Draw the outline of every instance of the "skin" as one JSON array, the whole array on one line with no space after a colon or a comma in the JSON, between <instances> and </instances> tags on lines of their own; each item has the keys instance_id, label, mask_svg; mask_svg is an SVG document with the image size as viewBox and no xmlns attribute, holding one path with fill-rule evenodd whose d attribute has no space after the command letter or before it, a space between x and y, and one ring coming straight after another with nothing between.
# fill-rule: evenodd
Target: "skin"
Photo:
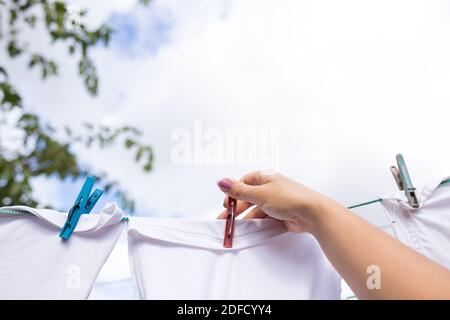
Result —
<instances>
[{"instance_id":1,"label":"skin","mask_svg":"<svg viewBox=\"0 0 450 320\"><path fill-rule=\"evenodd\" d=\"M333 200L277 173L267 173L259 171L248 174L239 180L227 178L218 182L219 188L227 195L223 203L226 208L228 195L238 200L236 213L240 214L249 209L244 219L259 219L269 217L282 221L290 232L307 232L313 235L334 267L348 284L359 299L450 299L450 271L401 243L391 236L375 227ZM381 289L371 289L367 288L367 280L370 275L366 269L372 265L379 266L381 273ZM222 219L226 217L226 209L217 218Z\"/></svg>"}]
</instances>

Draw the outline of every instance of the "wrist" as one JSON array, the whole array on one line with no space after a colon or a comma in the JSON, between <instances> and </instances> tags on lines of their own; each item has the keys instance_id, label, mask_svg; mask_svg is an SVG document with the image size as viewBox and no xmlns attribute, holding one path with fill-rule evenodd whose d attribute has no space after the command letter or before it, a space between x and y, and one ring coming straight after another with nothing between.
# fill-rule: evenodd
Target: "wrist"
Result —
<instances>
[{"instance_id":1,"label":"wrist","mask_svg":"<svg viewBox=\"0 0 450 320\"><path fill-rule=\"evenodd\" d=\"M341 211L343 207L335 201L323 195L319 194L317 198L313 199L303 210L302 218L304 230L317 238L318 233L322 226L331 221L330 216L336 214Z\"/></svg>"}]
</instances>

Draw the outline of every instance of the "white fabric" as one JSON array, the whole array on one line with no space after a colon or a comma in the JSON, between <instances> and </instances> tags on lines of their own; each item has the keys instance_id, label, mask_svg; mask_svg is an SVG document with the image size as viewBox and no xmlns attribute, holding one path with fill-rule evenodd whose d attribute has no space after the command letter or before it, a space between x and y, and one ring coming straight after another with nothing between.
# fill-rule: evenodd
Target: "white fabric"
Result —
<instances>
[{"instance_id":1,"label":"white fabric","mask_svg":"<svg viewBox=\"0 0 450 320\"><path fill-rule=\"evenodd\" d=\"M417 191L418 199L420 205L419 208L413 208L408 204L403 191L399 191L392 195L382 197L383 201L381 203L391 221L396 237L402 242L438 263L450 269L450 187L443 187L437 188L440 182L449 179L447 178L440 181L434 182L427 185Z\"/></svg>"},{"instance_id":2,"label":"white fabric","mask_svg":"<svg viewBox=\"0 0 450 320\"><path fill-rule=\"evenodd\" d=\"M86 299L98 273L109 255L125 225L122 221L123 213L115 204L109 204L98 214L86 214L82 215L71 237L66 241L59 238L59 233L67 218L67 214L45 209L37 209L21 206L8 207L8 209L20 209L32 213L34 216L22 216L0 215L0 299Z\"/></svg>"},{"instance_id":3,"label":"white fabric","mask_svg":"<svg viewBox=\"0 0 450 320\"><path fill-rule=\"evenodd\" d=\"M340 299L340 278L320 249L319 245L311 235L289 233L283 224L273 219L251 220L237 220L233 248L227 249L222 247L225 220L196 220L145 218L130 218L128 225L129 250L133 279L138 298L145 299Z\"/></svg>"}]
</instances>

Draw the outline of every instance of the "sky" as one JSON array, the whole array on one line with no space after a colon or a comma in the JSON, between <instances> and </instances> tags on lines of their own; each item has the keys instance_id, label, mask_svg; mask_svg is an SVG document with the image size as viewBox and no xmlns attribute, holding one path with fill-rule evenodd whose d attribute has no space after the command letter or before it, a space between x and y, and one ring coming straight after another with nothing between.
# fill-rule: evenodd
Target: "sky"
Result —
<instances>
[{"instance_id":1,"label":"sky","mask_svg":"<svg viewBox=\"0 0 450 320\"><path fill-rule=\"evenodd\" d=\"M446 1L347 1L318 0L310 1L210 1L154 0L148 8L129 0L99 1L71 0L73 6L88 8L88 22L92 27L107 21L117 30L109 48L99 47L92 52L100 77L100 95L93 99L87 94L77 76L75 63L68 57L63 47L50 47L44 37L30 36L34 43L60 63L61 75L42 84L38 74L30 74L19 60L10 64L14 71L12 78L18 85L30 106L57 126L70 125L76 128L86 121L115 126L134 125L144 132L143 140L154 147L155 155L154 171L147 175L134 163L131 155L118 148L105 151L76 149L82 161L95 169L104 170L124 187L136 202L138 215L172 217L213 218L220 211L223 196L215 182L222 177L238 178L248 172L262 168L273 168L294 179L347 205L371 200L397 190L389 169L398 153L404 154L414 184L419 186L449 175L450 151L448 147L450 107L450 4ZM76 194L80 184L39 179L35 183L37 196L61 207L71 207L71 194ZM380 227L387 223L378 207L361 214ZM115 275L117 279L127 272L124 267ZM115 278L108 274L104 279Z\"/></svg>"}]
</instances>

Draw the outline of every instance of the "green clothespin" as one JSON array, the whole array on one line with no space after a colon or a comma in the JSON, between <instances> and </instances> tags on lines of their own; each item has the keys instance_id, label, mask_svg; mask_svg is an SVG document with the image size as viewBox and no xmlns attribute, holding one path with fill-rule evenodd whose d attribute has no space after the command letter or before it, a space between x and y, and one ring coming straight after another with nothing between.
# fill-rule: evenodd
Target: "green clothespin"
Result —
<instances>
[{"instance_id":1,"label":"green clothespin","mask_svg":"<svg viewBox=\"0 0 450 320\"><path fill-rule=\"evenodd\" d=\"M416 189L413 185L402 154L397 154L396 159L398 168L394 166L391 166L390 169L398 186L399 190L404 190L407 200L409 205L414 208L418 208L419 204L416 193Z\"/></svg>"}]
</instances>

